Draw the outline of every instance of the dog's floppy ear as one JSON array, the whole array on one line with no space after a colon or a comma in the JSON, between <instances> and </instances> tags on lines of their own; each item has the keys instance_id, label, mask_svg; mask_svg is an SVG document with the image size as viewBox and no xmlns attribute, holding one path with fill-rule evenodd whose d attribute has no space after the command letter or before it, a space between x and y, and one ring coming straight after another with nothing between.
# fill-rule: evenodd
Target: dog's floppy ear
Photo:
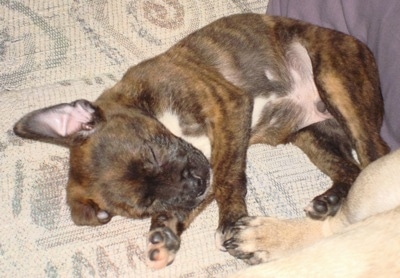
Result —
<instances>
[{"instance_id":1,"label":"dog's floppy ear","mask_svg":"<svg viewBox=\"0 0 400 278\"><path fill-rule=\"evenodd\" d=\"M100 120L100 111L93 104L86 100L78 100L71 103L57 105L34 111L26 115L17 122L14 127L14 132L19 136L26 138L58 144L69 146L73 140L70 140L79 136L84 138L92 131Z\"/></svg>"}]
</instances>

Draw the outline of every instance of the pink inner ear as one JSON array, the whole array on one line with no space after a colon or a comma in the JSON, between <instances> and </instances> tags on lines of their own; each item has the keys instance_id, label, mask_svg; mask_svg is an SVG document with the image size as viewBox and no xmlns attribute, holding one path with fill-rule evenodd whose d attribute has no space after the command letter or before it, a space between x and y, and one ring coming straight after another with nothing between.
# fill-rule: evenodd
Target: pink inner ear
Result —
<instances>
[{"instance_id":1,"label":"pink inner ear","mask_svg":"<svg viewBox=\"0 0 400 278\"><path fill-rule=\"evenodd\" d=\"M76 106L66 105L53 110L50 110L38 116L38 121L45 123L55 132L59 135L63 137L73 134L82 130L89 130L92 128L89 124L92 120L92 114L95 112L94 109L88 106L82 106L79 102L74 105Z\"/></svg>"}]
</instances>

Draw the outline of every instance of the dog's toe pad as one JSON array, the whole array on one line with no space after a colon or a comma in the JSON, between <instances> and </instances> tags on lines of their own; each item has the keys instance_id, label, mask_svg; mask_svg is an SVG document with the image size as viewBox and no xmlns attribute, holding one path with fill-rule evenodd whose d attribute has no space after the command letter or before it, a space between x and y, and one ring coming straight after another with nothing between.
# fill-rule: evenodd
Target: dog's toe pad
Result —
<instances>
[{"instance_id":1,"label":"dog's toe pad","mask_svg":"<svg viewBox=\"0 0 400 278\"><path fill-rule=\"evenodd\" d=\"M164 248L161 246L156 247L156 246L150 244L149 247L148 253L147 264L148 266L154 269L160 269L165 267L171 263L172 263L175 257L174 253L172 257L169 253L166 248Z\"/></svg>"},{"instance_id":2,"label":"dog's toe pad","mask_svg":"<svg viewBox=\"0 0 400 278\"><path fill-rule=\"evenodd\" d=\"M307 215L308 216L313 219L324 220L326 217L331 216L335 214L339 208L342 200L340 197L335 194L322 194L322 195L315 197L308 206L304 209Z\"/></svg>"}]
</instances>

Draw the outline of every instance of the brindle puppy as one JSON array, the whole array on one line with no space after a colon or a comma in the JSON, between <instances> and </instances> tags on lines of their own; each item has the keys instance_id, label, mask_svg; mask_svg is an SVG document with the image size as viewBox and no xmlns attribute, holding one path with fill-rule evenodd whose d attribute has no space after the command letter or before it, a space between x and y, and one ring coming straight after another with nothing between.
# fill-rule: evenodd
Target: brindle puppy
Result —
<instances>
[{"instance_id":1,"label":"brindle puppy","mask_svg":"<svg viewBox=\"0 0 400 278\"><path fill-rule=\"evenodd\" d=\"M292 143L300 147L321 170L332 178L333 186L326 192L314 199L307 212L312 217L322 219L335 213L361 169L389 151L379 134L383 111L377 70L373 56L366 46L350 36L290 19L254 14L243 14L223 18L189 35L163 54L143 62L129 69L121 80L105 92L94 102L79 100L69 104L62 104L32 112L21 119L15 126L15 133L23 137L64 145L70 148L70 169L67 190L67 197L74 223L81 225L97 225L106 223L116 214L135 218L152 217L149 239L148 260L151 267L163 267L172 262L180 242L179 237L198 213L215 197L219 208L218 242L223 243L230 235L229 231L236 221L247 215L245 200L246 188L245 168L247 147L253 143L279 144ZM360 164L352 156L352 148L357 152Z\"/></svg>"}]
</instances>

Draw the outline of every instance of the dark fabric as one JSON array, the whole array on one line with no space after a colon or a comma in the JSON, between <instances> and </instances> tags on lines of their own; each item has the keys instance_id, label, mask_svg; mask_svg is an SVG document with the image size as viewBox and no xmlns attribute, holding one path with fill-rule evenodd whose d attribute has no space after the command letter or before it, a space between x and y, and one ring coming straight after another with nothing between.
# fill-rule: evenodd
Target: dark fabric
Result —
<instances>
[{"instance_id":1,"label":"dark fabric","mask_svg":"<svg viewBox=\"0 0 400 278\"><path fill-rule=\"evenodd\" d=\"M267 13L271 15L280 15L307 21L314 24L338 30L354 36L367 44L374 54L378 64L381 81L382 92L385 103L385 114L384 121L381 132L382 136L392 149L392 151L400 147L400 32L400 0L323 0L270 0L268 6Z\"/></svg>"}]
</instances>

